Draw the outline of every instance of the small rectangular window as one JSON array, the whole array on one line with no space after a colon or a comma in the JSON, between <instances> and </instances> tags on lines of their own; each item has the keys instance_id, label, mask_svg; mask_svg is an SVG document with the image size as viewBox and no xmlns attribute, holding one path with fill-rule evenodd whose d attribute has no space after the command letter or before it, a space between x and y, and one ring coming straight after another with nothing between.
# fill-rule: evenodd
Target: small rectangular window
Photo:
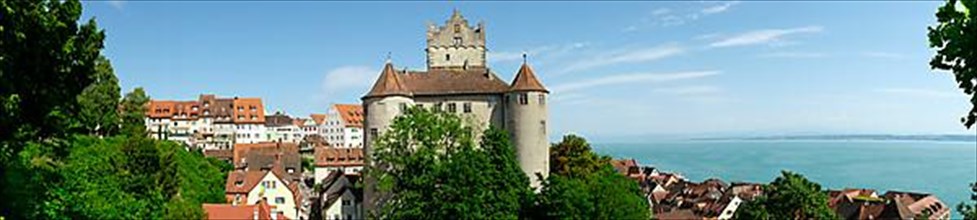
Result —
<instances>
[{"instance_id":1,"label":"small rectangular window","mask_svg":"<svg viewBox=\"0 0 977 220\"><path fill-rule=\"evenodd\" d=\"M378 137L378 132L377 128L371 128L370 131L371 139L374 139Z\"/></svg>"},{"instance_id":2,"label":"small rectangular window","mask_svg":"<svg viewBox=\"0 0 977 220\"><path fill-rule=\"evenodd\" d=\"M471 103L464 103L463 106L463 112L466 113L471 113L472 109Z\"/></svg>"},{"instance_id":3,"label":"small rectangular window","mask_svg":"<svg viewBox=\"0 0 977 220\"><path fill-rule=\"evenodd\" d=\"M407 107L408 107L406 103L402 103L401 102L400 107L401 112L405 112L407 111Z\"/></svg>"},{"instance_id":4,"label":"small rectangular window","mask_svg":"<svg viewBox=\"0 0 977 220\"><path fill-rule=\"evenodd\" d=\"M528 103L528 95L526 94L519 94L518 100L520 105L527 105Z\"/></svg>"},{"instance_id":5,"label":"small rectangular window","mask_svg":"<svg viewBox=\"0 0 977 220\"><path fill-rule=\"evenodd\" d=\"M275 200L276 204L284 204L285 202L285 198L283 197L276 197Z\"/></svg>"},{"instance_id":6,"label":"small rectangular window","mask_svg":"<svg viewBox=\"0 0 977 220\"><path fill-rule=\"evenodd\" d=\"M456 104L454 103L449 103L447 109L448 107L448 112L455 113L456 111Z\"/></svg>"},{"instance_id":7,"label":"small rectangular window","mask_svg":"<svg viewBox=\"0 0 977 220\"><path fill-rule=\"evenodd\" d=\"M542 94L542 93L538 95L538 101L540 105L545 105L545 94Z\"/></svg>"}]
</instances>

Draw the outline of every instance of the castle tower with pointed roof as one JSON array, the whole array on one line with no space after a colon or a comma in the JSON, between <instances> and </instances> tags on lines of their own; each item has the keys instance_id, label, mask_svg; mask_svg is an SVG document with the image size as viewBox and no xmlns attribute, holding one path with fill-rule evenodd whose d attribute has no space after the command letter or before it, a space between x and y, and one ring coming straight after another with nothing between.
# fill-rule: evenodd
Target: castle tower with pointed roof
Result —
<instances>
[{"instance_id":1,"label":"castle tower with pointed roof","mask_svg":"<svg viewBox=\"0 0 977 220\"><path fill-rule=\"evenodd\" d=\"M387 130L395 117L403 113L408 107L415 106L443 111L459 115L476 131L481 131L492 126L509 131L521 168L530 179L532 187L537 188L541 185L536 173L546 178L549 169L548 116L547 100L549 93L525 60L510 84L500 78L485 63L485 39L484 24L480 23L473 28L456 9L444 26L429 25L427 35L427 70L396 69L393 63L388 60L372 88L362 98L365 116L364 125L365 134L363 147L368 156L371 151L373 141ZM365 208L370 210L374 202L369 178L367 178L367 187L364 195L366 200ZM371 163L367 157L367 164Z\"/></svg>"}]
</instances>

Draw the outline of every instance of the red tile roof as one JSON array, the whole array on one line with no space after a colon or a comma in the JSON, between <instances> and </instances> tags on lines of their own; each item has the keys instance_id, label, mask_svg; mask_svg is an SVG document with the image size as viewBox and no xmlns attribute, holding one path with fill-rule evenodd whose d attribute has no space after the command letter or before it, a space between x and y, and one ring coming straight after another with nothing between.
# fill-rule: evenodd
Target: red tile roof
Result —
<instances>
[{"instance_id":1,"label":"red tile roof","mask_svg":"<svg viewBox=\"0 0 977 220\"><path fill-rule=\"evenodd\" d=\"M509 85L500 79L488 69L484 68L454 69L443 69L437 68L424 71L395 71L391 63L387 63L373 87L363 98L390 96L398 95L405 96L413 96L436 95L454 94L458 95L469 94L495 94L504 93L509 91Z\"/></svg>"},{"instance_id":2,"label":"red tile roof","mask_svg":"<svg viewBox=\"0 0 977 220\"><path fill-rule=\"evenodd\" d=\"M363 110L362 105L350 104L334 104L334 108L338 114L342 119L346 127L357 127L362 128L363 126L364 113Z\"/></svg>"},{"instance_id":3,"label":"red tile roof","mask_svg":"<svg viewBox=\"0 0 977 220\"><path fill-rule=\"evenodd\" d=\"M404 86L395 70L394 69L392 63L387 62L384 67L380 75L374 84L371 90L367 93L366 97L383 96L398 95L402 95L406 96L410 94L408 90Z\"/></svg>"},{"instance_id":4,"label":"red tile roof","mask_svg":"<svg viewBox=\"0 0 977 220\"><path fill-rule=\"evenodd\" d=\"M539 81L535 75L531 67L527 63L523 63L511 85L510 90L513 91L528 91L549 92Z\"/></svg>"},{"instance_id":5,"label":"red tile roof","mask_svg":"<svg viewBox=\"0 0 977 220\"><path fill-rule=\"evenodd\" d=\"M250 205L213 204L202 204L202 206L207 215L207 219L213 220L218 219L250 220L254 219L261 220L271 220L271 210L272 206L268 205L266 201L262 200L258 204ZM277 219L286 219L282 216L277 216Z\"/></svg>"},{"instance_id":6,"label":"red tile roof","mask_svg":"<svg viewBox=\"0 0 977 220\"><path fill-rule=\"evenodd\" d=\"M234 107L232 117L234 123L259 124L265 123L264 107L260 98L235 98L233 102Z\"/></svg>"},{"instance_id":7,"label":"red tile roof","mask_svg":"<svg viewBox=\"0 0 977 220\"><path fill-rule=\"evenodd\" d=\"M320 167L332 167L355 166L363 166L364 162L364 152L362 148L338 148L319 146L314 148L315 162L315 166Z\"/></svg>"},{"instance_id":8,"label":"red tile roof","mask_svg":"<svg viewBox=\"0 0 977 220\"><path fill-rule=\"evenodd\" d=\"M324 122L326 118L326 115L324 114L311 114L310 117L314 120L315 124L320 125L322 125Z\"/></svg>"},{"instance_id":9,"label":"red tile roof","mask_svg":"<svg viewBox=\"0 0 977 220\"><path fill-rule=\"evenodd\" d=\"M196 120L199 116L199 104L195 101L181 101L159 100L150 100L147 104L147 117L154 118L167 118L177 120Z\"/></svg>"}]
</instances>

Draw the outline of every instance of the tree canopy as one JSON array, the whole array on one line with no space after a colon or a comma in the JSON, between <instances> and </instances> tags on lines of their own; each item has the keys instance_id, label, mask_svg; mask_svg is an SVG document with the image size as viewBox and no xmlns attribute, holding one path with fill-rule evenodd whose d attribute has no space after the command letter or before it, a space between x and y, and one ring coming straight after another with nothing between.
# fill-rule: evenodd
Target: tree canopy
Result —
<instances>
[{"instance_id":1,"label":"tree canopy","mask_svg":"<svg viewBox=\"0 0 977 220\"><path fill-rule=\"evenodd\" d=\"M225 174L220 170L223 162L205 157L198 152L189 152L177 143L147 139L143 119L148 96L139 87L120 103L120 88L109 59L101 55L104 34L91 19L80 26L81 4L78 0L0 1L0 111L0 197L8 199L0 204L0 218L23 219L199 219L203 217L202 202L224 202L223 189Z\"/></svg>"},{"instance_id":2,"label":"tree canopy","mask_svg":"<svg viewBox=\"0 0 977 220\"><path fill-rule=\"evenodd\" d=\"M789 171L782 171L781 176L776 178L773 182L763 188L765 195L759 197L752 201L746 202L740 206L736 214L736 219L837 219L835 212L828 205L828 194L822 190L820 185L807 179L803 176Z\"/></svg>"},{"instance_id":3,"label":"tree canopy","mask_svg":"<svg viewBox=\"0 0 977 220\"><path fill-rule=\"evenodd\" d=\"M961 120L966 127L970 128L977 120L977 66L973 65L977 60L977 22L977 14L972 10L977 10L977 0L949 0L935 13L938 23L928 28L929 47L936 49L936 53L930 62L931 68L936 69L950 71L959 87L965 94L969 95L972 106L970 110Z\"/></svg>"},{"instance_id":4,"label":"tree canopy","mask_svg":"<svg viewBox=\"0 0 977 220\"><path fill-rule=\"evenodd\" d=\"M400 219L426 219L453 216L476 219L517 219L522 212L524 204L532 198L528 179L519 167L511 144L505 132L493 128L482 133L480 139L476 139L476 133L457 115L415 107L408 109L406 113L395 118L389 129L376 140L371 157L375 164L368 169L368 174L377 179L377 191L386 199L380 200L380 211L373 214L383 218Z\"/></svg>"},{"instance_id":5,"label":"tree canopy","mask_svg":"<svg viewBox=\"0 0 977 220\"><path fill-rule=\"evenodd\" d=\"M562 141L553 145L550 149L551 161L551 171L550 175L543 184L542 190L537 197L537 207L533 209L532 217L540 219L647 219L651 217L648 204L636 181L630 179L617 172L610 164L610 157L598 155L594 153L585 139L574 135L566 135Z\"/></svg>"}]
</instances>

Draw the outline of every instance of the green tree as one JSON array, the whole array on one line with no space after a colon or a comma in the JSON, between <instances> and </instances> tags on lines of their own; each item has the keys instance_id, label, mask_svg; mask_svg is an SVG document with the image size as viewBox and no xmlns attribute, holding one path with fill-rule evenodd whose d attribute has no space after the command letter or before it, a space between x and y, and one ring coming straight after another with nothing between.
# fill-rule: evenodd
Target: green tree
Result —
<instances>
[{"instance_id":1,"label":"green tree","mask_svg":"<svg viewBox=\"0 0 977 220\"><path fill-rule=\"evenodd\" d=\"M4 118L0 116L0 164L12 158L24 145L25 141L71 136L71 130L78 127L78 121L74 116L79 112L76 97L94 80L96 61L103 46L104 33L98 28L93 19L79 26L79 19L82 13L80 1L74 0L62 1L54 0L40 1L0 1L0 8L2 16L0 20L0 101Z\"/></svg>"},{"instance_id":2,"label":"green tree","mask_svg":"<svg viewBox=\"0 0 977 220\"><path fill-rule=\"evenodd\" d=\"M956 206L958 210L965 220L977 220L977 183L970 183L971 191L972 191L970 197L974 203L969 204L964 202L962 202Z\"/></svg>"},{"instance_id":3,"label":"green tree","mask_svg":"<svg viewBox=\"0 0 977 220\"><path fill-rule=\"evenodd\" d=\"M471 128L465 125L458 116L442 112L429 111L421 108L411 108L405 114L395 118L389 130L385 132L376 140L371 160L376 164L368 168L368 174L377 180L377 191L385 198L381 201L379 213L370 213L382 218L401 219L421 219L442 218L447 216L478 219L517 219L524 201L529 201L528 179L518 167L512 148L504 132L492 129L483 133L481 141L477 140Z\"/></svg>"},{"instance_id":4,"label":"green tree","mask_svg":"<svg viewBox=\"0 0 977 220\"><path fill-rule=\"evenodd\" d=\"M617 172L611 165L609 157L596 154L584 138L573 135L566 135L561 142L553 145L550 150L551 158L551 171L550 175L543 184L543 188L537 199L537 206L530 215L534 218L545 219L646 219L650 218L649 206L636 181L630 179Z\"/></svg>"},{"instance_id":5,"label":"green tree","mask_svg":"<svg viewBox=\"0 0 977 220\"><path fill-rule=\"evenodd\" d=\"M604 166L609 165L611 158L606 156L597 155L592 150L589 143L583 138L575 135L570 134L563 137L562 141L551 146L550 151L550 170L551 174L567 176L589 176L603 168Z\"/></svg>"},{"instance_id":6,"label":"green tree","mask_svg":"<svg viewBox=\"0 0 977 220\"><path fill-rule=\"evenodd\" d=\"M115 75L111 65L108 59L100 56L96 63L94 79L93 83L86 87L77 98L80 107L78 116L81 126L85 133L99 136L110 136L118 133L121 120L118 113L120 94L120 89L118 80Z\"/></svg>"},{"instance_id":7,"label":"green tree","mask_svg":"<svg viewBox=\"0 0 977 220\"><path fill-rule=\"evenodd\" d=\"M121 107L120 107L122 123L121 128L124 133L132 135L146 135L146 129L144 120L147 109L147 104L151 98L147 95L142 87L137 87L132 91L126 94L121 103Z\"/></svg>"},{"instance_id":8,"label":"green tree","mask_svg":"<svg viewBox=\"0 0 977 220\"><path fill-rule=\"evenodd\" d=\"M801 175L787 171L782 171L781 176L777 178L771 183L764 187L765 195L753 201L747 202L736 212L736 218L741 219L837 219L835 212L828 205L828 195L822 190L820 185L807 179Z\"/></svg>"},{"instance_id":9,"label":"green tree","mask_svg":"<svg viewBox=\"0 0 977 220\"><path fill-rule=\"evenodd\" d=\"M977 120L977 82L977 66L973 65L977 60L977 54L975 50L977 46L977 14L969 10L977 9L977 0L949 0L935 13L938 24L928 27L929 47L936 49L936 53L930 62L930 68L951 71L959 87L965 94L970 95L971 109L961 120L966 127L970 128Z\"/></svg>"}]
</instances>

